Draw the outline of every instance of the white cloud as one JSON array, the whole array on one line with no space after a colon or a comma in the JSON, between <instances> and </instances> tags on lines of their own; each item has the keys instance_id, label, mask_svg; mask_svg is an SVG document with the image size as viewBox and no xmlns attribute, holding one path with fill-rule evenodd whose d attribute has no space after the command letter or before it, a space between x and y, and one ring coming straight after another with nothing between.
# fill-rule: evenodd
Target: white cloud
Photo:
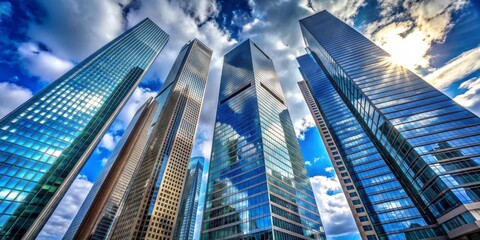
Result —
<instances>
[{"instance_id":1,"label":"white cloud","mask_svg":"<svg viewBox=\"0 0 480 240\"><path fill-rule=\"evenodd\" d=\"M334 172L334 168L332 167L328 167L324 169L326 170L324 171L329 172Z\"/></svg>"},{"instance_id":2,"label":"white cloud","mask_svg":"<svg viewBox=\"0 0 480 240\"><path fill-rule=\"evenodd\" d=\"M99 147L102 147L107 149L111 151L114 149L118 141L115 136L111 133L106 133L102 139L99 144Z\"/></svg>"},{"instance_id":3,"label":"white cloud","mask_svg":"<svg viewBox=\"0 0 480 240\"><path fill-rule=\"evenodd\" d=\"M4 82L0 82L0 119L2 118L19 106L27 100L31 98L32 94L31 90L24 88L13 83Z\"/></svg>"},{"instance_id":4,"label":"white cloud","mask_svg":"<svg viewBox=\"0 0 480 240\"><path fill-rule=\"evenodd\" d=\"M38 240L42 240L61 239L67 230L71 222L75 216L88 193L93 185L84 175L79 175L74 181L71 186L46 224L37 238Z\"/></svg>"},{"instance_id":5,"label":"white cloud","mask_svg":"<svg viewBox=\"0 0 480 240\"><path fill-rule=\"evenodd\" d=\"M151 19L170 35L170 41L153 65L144 80L164 80L180 50L183 45L194 38L197 38L213 50L213 52L203 105L196 139L193 152L193 156L201 155L209 159L216 111L223 55L238 42L229 37L228 33L221 30L215 21L207 19L218 14L218 9L212 5L213 3L209 1L202 1L195 4L184 1L179 2L175 1L160 0L160 1L147 0L140 3L140 7L131 11L127 17L129 25L132 25L147 17ZM193 9L197 9L193 17L190 14Z\"/></svg>"},{"instance_id":6,"label":"white cloud","mask_svg":"<svg viewBox=\"0 0 480 240\"><path fill-rule=\"evenodd\" d=\"M439 89L445 89L451 84L464 78L470 74L480 69L480 46L477 47L465 52L446 63L444 66L436 70L432 73L426 76L425 75L425 80Z\"/></svg>"},{"instance_id":7,"label":"white cloud","mask_svg":"<svg viewBox=\"0 0 480 240\"><path fill-rule=\"evenodd\" d=\"M297 119L294 123L294 128L298 139L303 140L305 139L305 134L308 130L309 129L315 126L315 123L312 116L309 114L302 119Z\"/></svg>"},{"instance_id":8,"label":"white cloud","mask_svg":"<svg viewBox=\"0 0 480 240\"><path fill-rule=\"evenodd\" d=\"M123 130L126 128L137 111L150 97L155 97L158 93L150 89L146 88L137 87L132 94L125 105L120 112L116 119L113 123L110 129L111 131L115 132L119 130Z\"/></svg>"},{"instance_id":9,"label":"white cloud","mask_svg":"<svg viewBox=\"0 0 480 240\"><path fill-rule=\"evenodd\" d=\"M218 95L218 91L223 55L237 43L210 18L217 15L219 10L215 2L209 0L193 1L147 0L135 2L135 7L130 9L125 19L122 12L130 0L107 0L103 1L89 0L82 1L66 0L52 4L47 0L40 0L39 4L45 11L45 18L29 25L28 34L32 42L40 42L46 45L48 50L41 50L33 43L26 43L23 50L26 56L32 58L36 64L25 66L32 74L51 81L61 74L60 68L65 72L70 61L78 62L120 34L126 26L131 27L146 17L150 18L170 35L170 41L147 73L144 81L164 81L182 45L195 37L199 39L213 50L211 68L201 115L194 153L209 158ZM315 125L296 83L301 78L294 58L304 53L304 48L297 20L312 14L311 7L318 11L325 9L351 24L360 7L365 5L365 1L330 0L300 1L289 0L265 1L249 0L252 11L252 18L244 25L239 35L241 40L252 38L273 60L288 103L292 119L298 137L302 138L306 130ZM370 33L379 41L388 38L383 28L402 28L396 32L394 37L399 38L400 44L397 48L404 48L410 43L420 46L418 52L412 53L421 65L427 67L430 57L425 54L433 41L441 42L452 25L450 21L451 14L463 6L460 0L452 4L441 5L439 1L428 1L437 3L434 8L406 1L415 19L410 19L404 24L418 27L412 32L405 30L401 23L393 27L389 18L370 26ZM342 192L331 195L327 194L332 191L340 191L340 186L337 179L318 176L311 179L328 235L336 236L356 231L356 226ZM138 108L149 96L153 96L157 93L149 89L137 88L108 133L102 141L103 145L112 150L117 136L112 133L125 128ZM53 70L45 71L38 66L49 67L49 64L39 64L49 59L54 63ZM56 211L68 213L71 209L64 209L62 202ZM435 32L430 36L425 37L430 28ZM400 1L389 6L403 6Z\"/></svg>"},{"instance_id":10,"label":"white cloud","mask_svg":"<svg viewBox=\"0 0 480 240\"><path fill-rule=\"evenodd\" d=\"M133 117L139 108L151 97L155 97L158 93L147 88L137 87L132 94L125 105L122 109L110 128L99 143L99 147L105 148L111 151L113 150L120 139L121 139L121 135L117 135L117 132L121 130L125 130L131 121Z\"/></svg>"},{"instance_id":11,"label":"white cloud","mask_svg":"<svg viewBox=\"0 0 480 240\"><path fill-rule=\"evenodd\" d=\"M202 156L206 159L210 159L212 145L212 141L211 141L213 130L213 126L204 126L209 122L203 122L198 126L197 131L197 135L195 141L194 148L192 152L192 156Z\"/></svg>"},{"instance_id":12,"label":"white cloud","mask_svg":"<svg viewBox=\"0 0 480 240\"><path fill-rule=\"evenodd\" d=\"M0 2L0 21L1 23L4 18L7 18L11 16L13 12L11 3L9 2Z\"/></svg>"},{"instance_id":13,"label":"white cloud","mask_svg":"<svg viewBox=\"0 0 480 240\"><path fill-rule=\"evenodd\" d=\"M315 176L310 179L315 196L317 204L326 233L328 237L335 237L354 233L358 231L357 227L346 199L337 178L335 177L330 178L323 176Z\"/></svg>"},{"instance_id":14,"label":"white cloud","mask_svg":"<svg viewBox=\"0 0 480 240\"><path fill-rule=\"evenodd\" d=\"M47 51L41 50L37 44L31 42L27 42L22 44L18 47L18 51L20 58L22 66L27 70L30 75L38 77L47 82L52 82L73 67L73 65L69 60L62 59L55 55Z\"/></svg>"},{"instance_id":15,"label":"white cloud","mask_svg":"<svg viewBox=\"0 0 480 240\"><path fill-rule=\"evenodd\" d=\"M308 166L310 166L311 168L312 164L311 161L305 161L305 165Z\"/></svg>"},{"instance_id":16,"label":"white cloud","mask_svg":"<svg viewBox=\"0 0 480 240\"><path fill-rule=\"evenodd\" d=\"M101 165L102 167L105 166L106 162L107 164L108 158L103 158L101 161Z\"/></svg>"},{"instance_id":17,"label":"white cloud","mask_svg":"<svg viewBox=\"0 0 480 240\"><path fill-rule=\"evenodd\" d=\"M365 35L391 54L395 62L413 70L422 76L431 72L430 62L432 57L428 51L433 43L439 43L443 42L447 34L454 25L451 18L454 14L468 5L468 0L441 0L419 1L408 0L404 1L384 0L378 6L379 13L382 16L379 20L372 22L365 26Z\"/></svg>"},{"instance_id":18,"label":"white cloud","mask_svg":"<svg viewBox=\"0 0 480 240\"><path fill-rule=\"evenodd\" d=\"M199 0L195 1L185 0L177 0L179 1L174 1L174 3L178 4L178 7L183 10L185 14L189 15L190 17L194 19L197 24L200 24L204 22L210 17L216 16L218 13L219 8L218 10L215 0Z\"/></svg>"},{"instance_id":19,"label":"white cloud","mask_svg":"<svg viewBox=\"0 0 480 240\"><path fill-rule=\"evenodd\" d=\"M28 32L33 41L40 42L46 45L50 51L40 51L41 54L63 61L67 59L78 62L121 33L124 25L132 26L148 16L170 35L170 41L153 65L143 81L164 81L182 45L195 37L202 41L213 50L211 68L200 120L198 133L193 153L204 156L207 160L210 156L211 144L218 94L223 55L238 42L229 38L229 34L220 29L217 23L207 19L218 14L217 6L211 1L143 1L129 11L125 21L122 16L122 8L129 1L97 1L93 0L81 1L66 0L54 5L45 0L41 0L40 5L46 8L47 17L43 22L32 24ZM299 29L298 20L313 13L306 6L306 2L291 1L278 1L250 2L253 18L245 26L239 34L241 40L251 37L274 61L288 104L297 135L301 138L314 123L296 83L301 77L298 71L295 57L304 53L304 47ZM340 190L338 180L319 176L311 179L328 236L336 236L357 231L353 220L342 192L331 195L327 193ZM74 183L45 228L40 237L45 238L60 236L65 232L92 184L86 180L77 179ZM128 102L101 142L101 146L112 150L119 138L114 133L125 128L138 108L149 96L153 96L157 93L149 89L137 88ZM365 1L314 1L311 5L320 10L325 8L350 23ZM43 78L56 79L55 74L39 76ZM43 74L34 68L30 68L33 75ZM78 186L82 181L84 186ZM198 221L197 226L202 222Z\"/></svg>"},{"instance_id":20,"label":"white cloud","mask_svg":"<svg viewBox=\"0 0 480 240\"><path fill-rule=\"evenodd\" d=\"M357 13L360 7L366 5L366 1L362 0L311 0L312 6L317 12L325 9L331 13L349 24L353 24L353 20Z\"/></svg>"},{"instance_id":21,"label":"white cloud","mask_svg":"<svg viewBox=\"0 0 480 240\"><path fill-rule=\"evenodd\" d=\"M33 21L28 28L27 33L32 40L45 44L56 55L66 59L71 59L78 62L86 57L117 36L124 30L123 7L131 1L127 0L106 0L102 1L92 0L81 0L83 1L70 0L57 1L54 5L50 0L38 0L38 6L45 12L40 21Z\"/></svg>"},{"instance_id":22,"label":"white cloud","mask_svg":"<svg viewBox=\"0 0 480 240\"><path fill-rule=\"evenodd\" d=\"M366 3L363 0L353 1L342 0L338 1L331 0L325 1L297 1L293 0L259 1L250 0L249 4L252 10L250 22L242 26L242 32L239 33L240 40L251 38L273 61L286 99L288 104L289 110L295 129L298 138L303 140L305 131L309 128L314 126L313 120L297 84L302 78L298 70L298 65L295 57L305 54L304 45L298 21L303 18L311 15L313 12L308 6L308 2L312 2L310 3L317 12L325 9L351 24L355 16L358 12L358 9Z\"/></svg>"},{"instance_id":23,"label":"white cloud","mask_svg":"<svg viewBox=\"0 0 480 240\"><path fill-rule=\"evenodd\" d=\"M480 77L476 77L463 82L460 86L461 89L466 89L467 91L454 97L454 100L458 103L467 108L474 113L479 116L480 116Z\"/></svg>"}]
</instances>

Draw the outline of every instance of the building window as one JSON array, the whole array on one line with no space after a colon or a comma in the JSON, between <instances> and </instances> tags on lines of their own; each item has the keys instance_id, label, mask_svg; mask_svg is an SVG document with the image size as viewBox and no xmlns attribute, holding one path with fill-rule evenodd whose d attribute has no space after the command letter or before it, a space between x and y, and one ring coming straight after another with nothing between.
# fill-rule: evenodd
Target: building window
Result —
<instances>
[{"instance_id":1,"label":"building window","mask_svg":"<svg viewBox=\"0 0 480 240\"><path fill-rule=\"evenodd\" d=\"M364 231L369 231L373 230L372 226L370 225L365 225L367 226L363 226Z\"/></svg>"}]
</instances>

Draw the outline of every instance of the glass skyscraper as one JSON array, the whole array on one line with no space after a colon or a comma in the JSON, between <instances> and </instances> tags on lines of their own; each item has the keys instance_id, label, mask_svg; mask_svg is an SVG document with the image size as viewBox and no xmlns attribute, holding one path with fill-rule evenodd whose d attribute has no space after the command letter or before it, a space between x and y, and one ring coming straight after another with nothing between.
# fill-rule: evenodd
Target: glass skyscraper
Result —
<instances>
[{"instance_id":1,"label":"glass skyscraper","mask_svg":"<svg viewBox=\"0 0 480 240\"><path fill-rule=\"evenodd\" d=\"M246 40L225 55L222 73L214 136L202 228L202 239L324 239L324 234L314 195L282 92L272 61L267 55L250 40Z\"/></svg>"},{"instance_id":2,"label":"glass skyscraper","mask_svg":"<svg viewBox=\"0 0 480 240\"><path fill-rule=\"evenodd\" d=\"M24 237L28 239L36 236L94 149L108 127L134 90L149 67L168 41L168 35L150 20L147 18L94 53L0 121L0 238L14 239Z\"/></svg>"},{"instance_id":3,"label":"glass skyscraper","mask_svg":"<svg viewBox=\"0 0 480 240\"><path fill-rule=\"evenodd\" d=\"M204 164L204 157L193 157L190 161L189 167L180 205L179 213L173 239L178 240L194 240L194 234L196 223L198 203L200 199L200 191L201 189Z\"/></svg>"},{"instance_id":4,"label":"glass skyscraper","mask_svg":"<svg viewBox=\"0 0 480 240\"><path fill-rule=\"evenodd\" d=\"M176 225L185 180L187 176L189 163L194 141L208 75L212 51L195 38L182 48L156 99L158 103L158 107L154 116L146 149L127 195L125 204L113 229L112 239L172 239Z\"/></svg>"},{"instance_id":5,"label":"glass skyscraper","mask_svg":"<svg viewBox=\"0 0 480 240\"><path fill-rule=\"evenodd\" d=\"M300 20L300 25L307 48L308 55L298 57L300 69L307 83L300 83L304 95L310 95L314 100L306 98L340 180L362 235L369 239L418 239L440 237L456 238L460 237L479 238L480 223L480 119L407 69L394 63L389 54L349 26L326 11Z\"/></svg>"},{"instance_id":6,"label":"glass skyscraper","mask_svg":"<svg viewBox=\"0 0 480 240\"><path fill-rule=\"evenodd\" d=\"M67 240L72 239L106 239L116 215L121 211L124 197L140 161L142 154L147 145L148 135L149 129L158 104L152 97L142 105L133 118L102 170L100 174L69 227L63 238Z\"/></svg>"}]
</instances>

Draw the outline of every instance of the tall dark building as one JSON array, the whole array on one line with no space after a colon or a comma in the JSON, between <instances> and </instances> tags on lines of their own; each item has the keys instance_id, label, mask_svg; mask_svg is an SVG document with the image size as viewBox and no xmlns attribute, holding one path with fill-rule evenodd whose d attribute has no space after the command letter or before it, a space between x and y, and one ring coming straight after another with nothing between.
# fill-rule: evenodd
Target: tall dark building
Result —
<instances>
[{"instance_id":1,"label":"tall dark building","mask_svg":"<svg viewBox=\"0 0 480 240\"><path fill-rule=\"evenodd\" d=\"M389 54L349 26L329 13L324 11L299 21L307 49L308 55L299 57L300 70L307 84L300 83L305 96L311 95L313 99L306 98L328 151L354 215L362 236L369 239L397 239L454 238L461 237L478 238L480 229L480 166L480 119L407 69L394 63Z\"/></svg>"},{"instance_id":2,"label":"tall dark building","mask_svg":"<svg viewBox=\"0 0 480 240\"><path fill-rule=\"evenodd\" d=\"M7 239L25 238L30 239L35 238L67 190L111 123L134 90L149 67L168 41L168 35L150 20L146 19L141 22L91 55L0 121L0 238Z\"/></svg>"},{"instance_id":3,"label":"tall dark building","mask_svg":"<svg viewBox=\"0 0 480 240\"><path fill-rule=\"evenodd\" d=\"M177 218L177 222L173 239L180 240L194 240L194 235L196 223L198 204L200 197L200 192L202 184L202 180L204 164L204 157L193 157L190 161L189 167L180 205L179 214Z\"/></svg>"},{"instance_id":4,"label":"tall dark building","mask_svg":"<svg viewBox=\"0 0 480 240\"><path fill-rule=\"evenodd\" d=\"M152 121L159 103L150 97L140 108L134 116L101 172L80 208L63 238L64 240L74 239L106 239L114 222L116 214L119 214L124 203L124 198L129 189L130 184L141 159L143 153L147 145L148 135Z\"/></svg>"},{"instance_id":5,"label":"tall dark building","mask_svg":"<svg viewBox=\"0 0 480 240\"><path fill-rule=\"evenodd\" d=\"M112 239L172 239L176 225L182 195L189 164L207 80L212 51L198 40L194 39L182 48L156 99L158 103L158 107L152 123L150 136L140 164L134 177L123 208L110 235Z\"/></svg>"},{"instance_id":6,"label":"tall dark building","mask_svg":"<svg viewBox=\"0 0 480 240\"><path fill-rule=\"evenodd\" d=\"M221 79L220 89L206 198L201 239L324 239L324 234L314 195L283 95L272 61L256 44L247 39L225 55Z\"/></svg>"}]
</instances>

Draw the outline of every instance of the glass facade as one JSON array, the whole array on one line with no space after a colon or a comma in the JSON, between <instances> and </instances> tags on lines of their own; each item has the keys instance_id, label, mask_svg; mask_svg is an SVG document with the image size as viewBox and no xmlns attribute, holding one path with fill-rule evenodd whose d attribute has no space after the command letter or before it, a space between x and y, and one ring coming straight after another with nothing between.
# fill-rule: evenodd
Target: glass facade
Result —
<instances>
[{"instance_id":1,"label":"glass facade","mask_svg":"<svg viewBox=\"0 0 480 240\"><path fill-rule=\"evenodd\" d=\"M325 143L327 152L330 158L334 160L333 164L335 171L343 190L346 194L347 201L352 211L355 212L354 217L357 224L359 233L363 239L375 238L376 234L371 220L365 210L366 206L359 195L359 191L353 183L346 166L350 163L349 159L343 159L339 151L339 147L335 142L330 131L326 125L326 121L331 122L332 120L337 122L346 121L345 124L336 125L338 130L352 128L354 125L352 116L345 114L334 116L327 115L323 116L317 104L314 96L310 90L309 85L306 81L300 81L298 84L303 95L312 114L323 141ZM315 85L315 96L321 96L322 104L327 104L331 107L328 112L333 113L346 112L341 110L345 108L335 94L325 85L326 77L312 59L307 55L297 58L301 66L301 71L305 78L309 79L312 86Z\"/></svg>"},{"instance_id":2,"label":"glass facade","mask_svg":"<svg viewBox=\"0 0 480 240\"><path fill-rule=\"evenodd\" d=\"M247 39L225 55L221 81L214 136L203 219L201 239L324 239L324 233L314 196L289 114L272 61L266 54L251 41Z\"/></svg>"},{"instance_id":3,"label":"glass facade","mask_svg":"<svg viewBox=\"0 0 480 240\"><path fill-rule=\"evenodd\" d=\"M112 239L172 239L176 224L184 185L187 176L189 162L201 109L208 74L212 51L199 41L195 39L182 48L156 99L158 106L152 122L147 148L142 157L141 162L134 177L130 190L127 194L125 204L113 229Z\"/></svg>"},{"instance_id":4,"label":"glass facade","mask_svg":"<svg viewBox=\"0 0 480 240\"><path fill-rule=\"evenodd\" d=\"M25 237L34 239L99 141L103 134L140 81L145 72L168 41L168 35L147 18L97 51L4 118L0 122L0 237L10 239Z\"/></svg>"},{"instance_id":5,"label":"glass facade","mask_svg":"<svg viewBox=\"0 0 480 240\"><path fill-rule=\"evenodd\" d=\"M148 131L158 103L151 98L144 103L136 113L115 148L80 208L63 238L64 239L106 239L115 218L121 209L123 202L124 196L127 191L146 145L148 138Z\"/></svg>"},{"instance_id":6,"label":"glass facade","mask_svg":"<svg viewBox=\"0 0 480 240\"><path fill-rule=\"evenodd\" d=\"M324 11L299 21L309 55L298 58L300 67L323 118L341 157L345 160L348 173L366 207L355 212L367 211L379 239L417 239L447 235L451 238L463 236L477 236L480 205L478 200L480 196L480 167L480 119L407 69L392 62L390 55L349 26L329 13Z\"/></svg>"},{"instance_id":7,"label":"glass facade","mask_svg":"<svg viewBox=\"0 0 480 240\"><path fill-rule=\"evenodd\" d=\"M173 239L180 240L194 240L194 234L196 223L198 203L200 199L200 190L201 188L204 164L204 157L193 157L190 161L187 177L184 188L180 205L179 215L178 216Z\"/></svg>"}]
</instances>

